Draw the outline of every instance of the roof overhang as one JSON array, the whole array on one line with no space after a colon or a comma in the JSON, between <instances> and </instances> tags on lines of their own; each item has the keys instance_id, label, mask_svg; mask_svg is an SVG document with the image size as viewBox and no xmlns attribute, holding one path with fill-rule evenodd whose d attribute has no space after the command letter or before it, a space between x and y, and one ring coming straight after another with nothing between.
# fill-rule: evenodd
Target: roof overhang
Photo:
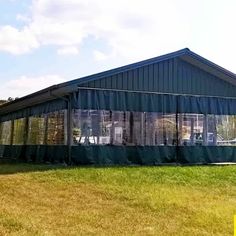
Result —
<instances>
[{"instance_id":1,"label":"roof overhang","mask_svg":"<svg viewBox=\"0 0 236 236\"><path fill-rule=\"evenodd\" d=\"M227 70L208 60L189 50L184 54L180 56L181 59L203 70L223 80L236 86L236 75L233 73Z\"/></svg>"}]
</instances>

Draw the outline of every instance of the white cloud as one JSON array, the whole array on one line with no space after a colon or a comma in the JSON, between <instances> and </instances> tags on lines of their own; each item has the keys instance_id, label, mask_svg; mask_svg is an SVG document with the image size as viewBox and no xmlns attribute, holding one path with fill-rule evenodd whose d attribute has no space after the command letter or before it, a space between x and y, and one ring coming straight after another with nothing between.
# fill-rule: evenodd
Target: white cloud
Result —
<instances>
[{"instance_id":1,"label":"white cloud","mask_svg":"<svg viewBox=\"0 0 236 236\"><path fill-rule=\"evenodd\" d=\"M108 58L109 58L109 56L102 52L97 50L94 50L93 54L96 61L100 61L105 60Z\"/></svg>"},{"instance_id":2,"label":"white cloud","mask_svg":"<svg viewBox=\"0 0 236 236\"><path fill-rule=\"evenodd\" d=\"M34 49L39 47L39 44L37 40L34 35L29 28L25 27L21 31L11 26L2 26L4 27L0 27L0 50L12 53L13 54L19 54L26 53Z\"/></svg>"},{"instance_id":3,"label":"white cloud","mask_svg":"<svg viewBox=\"0 0 236 236\"><path fill-rule=\"evenodd\" d=\"M131 61L137 60L157 55L185 47L188 47L211 59L208 55L212 55L212 59L217 62L222 63L223 67L228 62L230 68L236 67L234 56L236 36L234 29L234 23L236 19L235 9L236 5L235 0L229 0L225 3L218 1L208 0L210 1L200 0L195 2L184 0L174 1L176 0L121 0L117 1L105 0L100 1L94 0L32 0L30 17L18 16L19 20L25 20L25 27L21 29L17 29L10 26L3 26L0 30L0 50L7 51L14 54L27 53L43 45L53 45L57 47L57 51L59 55L72 54L78 54L89 36L101 41L108 46L111 50L108 55L98 53L101 49L92 44L95 59L107 59L111 57L116 58L125 58ZM224 57L226 50L228 53L228 58L226 61Z\"/></svg>"},{"instance_id":4,"label":"white cloud","mask_svg":"<svg viewBox=\"0 0 236 236\"><path fill-rule=\"evenodd\" d=\"M58 75L46 75L42 76L37 76L33 77L29 76L21 76L18 78L10 80L0 86L0 93L1 95L0 99L6 99L9 97L21 97L26 95L56 84L61 83L66 81L66 79Z\"/></svg>"},{"instance_id":5,"label":"white cloud","mask_svg":"<svg viewBox=\"0 0 236 236\"><path fill-rule=\"evenodd\" d=\"M78 48L71 46L70 47L66 47L60 48L57 50L58 55L75 55L79 54L79 52Z\"/></svg>"},{"instance_id":6,"label":"white cloud","mask_svg":"<svg viewBox=\"0 0 236 236\"><path fill-rule=\"evenodd\" d=\"M111 48L113 56L121 55L131 57L142 57L164 47L167 42L171 42L173 46L180 42L177 39L173 42L172 37L179 33L180 22L178 22L178 17L175 18L175 23L178 27L173 28L173 17L177 14L174 5L168 1L148 0L148 2L143 0L130 1L122 0L116 2L108 0L99 1L93 0L89 0L85 1L81 0L33 0L31 8L31 18L22 30L14 29L15 33L14 39L9 44L12 48L0 44L0 49L16 54L29 52L40 45L55 45L59 47L58 54L63 55L70 51L73 54L78 53L78 50L87 37L91 36L95 38L100 39L107 43ZM34 40L34 45L18 39L30 34ZM24 20L29 18L21 15L17 18ZM166 11L172 18L166 17ZM181 33L184 34L184 24L182 24L183 29ZM95 53L101 60L101 53L99 57L95 51ZM19 48L26 48L20 51ZM4 33L1 38L5 38ZM165 25L162 24L164 19Z\"/></svg>"},{"instance_id":7,"label":"white cloud","mask_svg":"<svg viewBox=\"0 0 236 236\"><path fill-rule=\"evenodd\" d=\"M21 14L17 14L16 17L17 20L20 21L28 23L30 22L30 18L26 16Z\"/></svg>"}]
</instances>

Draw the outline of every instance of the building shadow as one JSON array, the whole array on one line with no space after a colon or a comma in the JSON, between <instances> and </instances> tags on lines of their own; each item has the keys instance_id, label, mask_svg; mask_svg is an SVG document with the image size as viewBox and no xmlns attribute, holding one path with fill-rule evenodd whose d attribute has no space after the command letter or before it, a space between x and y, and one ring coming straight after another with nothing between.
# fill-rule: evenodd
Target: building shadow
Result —
<instances>
[{"instance_id":1,"label":"building shadow","mask_svg":"<svg viewBox=\"0 0 236 236\"><path fill-rule=\"evenodd\" d=\"M52 170L56 170L61 169L70 168L72 167L69 167L64 164L39 164L31 163L33 164L27 163L17 163L4 162L0 163L0 176L3 175L8 175L20 173L40 172L42 172Z\"/></svg>"}]
</instances>

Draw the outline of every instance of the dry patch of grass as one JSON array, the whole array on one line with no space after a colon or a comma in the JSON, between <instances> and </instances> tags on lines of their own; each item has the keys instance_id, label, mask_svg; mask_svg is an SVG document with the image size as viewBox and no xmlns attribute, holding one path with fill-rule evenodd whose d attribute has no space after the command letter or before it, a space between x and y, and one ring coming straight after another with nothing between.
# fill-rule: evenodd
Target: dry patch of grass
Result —
<instances>
[{"instance_id":1,"label":"dry patch of grass","mask_svg":"<svg viewBox=\"0 0 236 236\"><path fill-rule=\"evenodd\" d=\"M231 166L219 167L145 167L105 168L58 168L47 166L17 165L1 165L0 170L0 235L233 235L233 216L236 212L236 167Z\"/></svg>"}]
</instances>

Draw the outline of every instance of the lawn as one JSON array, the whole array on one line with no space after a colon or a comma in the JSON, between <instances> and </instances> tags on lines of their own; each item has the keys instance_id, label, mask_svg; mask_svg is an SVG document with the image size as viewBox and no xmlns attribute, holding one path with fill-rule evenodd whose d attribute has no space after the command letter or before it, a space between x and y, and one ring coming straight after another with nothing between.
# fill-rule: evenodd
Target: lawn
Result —
<instances>
[{"instance_id":1,"label":"lawn","mask_svg":"<svg viewBox=\"0 0 236 236\"><path fill-rule=\"evenodd\" d=\"M56 166L30 165L4 165L0 165L0 235L233 235L233 217L236 212L236 166L227 166L163 167L112 167L108 168L84 167L69 168Z\"/></svg>"}]
</instances>

